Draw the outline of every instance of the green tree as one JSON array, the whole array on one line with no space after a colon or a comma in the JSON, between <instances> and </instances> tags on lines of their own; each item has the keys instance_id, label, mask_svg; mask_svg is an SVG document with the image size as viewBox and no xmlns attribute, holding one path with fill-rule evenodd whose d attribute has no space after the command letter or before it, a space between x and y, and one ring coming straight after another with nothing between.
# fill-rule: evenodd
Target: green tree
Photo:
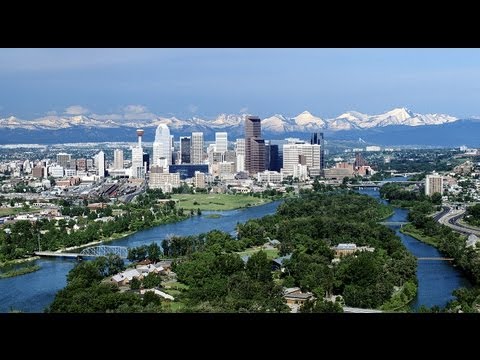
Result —
<instances>
[{"instance_id":1,"label":"green tree","mask_svg":"<svg viewBox=\"0 0 480 360\"><path fill-rule=\"evenodd\" d=\"M251 256L248 260L246 266L246 270L247 274L251 279L256 280L263 282L268 282L272 280L271 266L271 262L268 260L266 252L260 251Z\"/></svg>"}]
</instances>

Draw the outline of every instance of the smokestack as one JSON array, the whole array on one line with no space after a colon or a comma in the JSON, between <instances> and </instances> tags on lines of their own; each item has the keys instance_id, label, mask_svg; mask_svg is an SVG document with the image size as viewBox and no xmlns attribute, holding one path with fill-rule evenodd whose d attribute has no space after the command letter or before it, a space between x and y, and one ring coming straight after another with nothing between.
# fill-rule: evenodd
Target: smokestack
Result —
<instances>
[{"instance_id":1,"label":"smokestack","mask_svg":"<svg viewBox=\"0 0 480 360\"><path fill-rule=\"evenodd\" d=\"M144 130L142 129L138 129L137 128L136 133L138 137L138 147L141 148L142 144L142 137L144 134Z\"/></svg>"}]
</instances>

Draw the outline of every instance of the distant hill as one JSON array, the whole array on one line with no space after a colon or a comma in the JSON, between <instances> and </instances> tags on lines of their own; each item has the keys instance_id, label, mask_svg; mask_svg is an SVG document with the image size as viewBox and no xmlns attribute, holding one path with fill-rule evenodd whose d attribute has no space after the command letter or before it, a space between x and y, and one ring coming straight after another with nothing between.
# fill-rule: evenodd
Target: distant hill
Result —
<instances>
[{"instance_id":1,"label":"distant hill","mask_svg":"<svg viewBox=\"0 0 480 360\"><path fill-rule=\"evenodd\" d=\"M414 113L405 108L397 108L380 115L369 115L354 111L350 111L332 119L323 119L306 111L294 117L288 117L277 114L262 120L262 134L265 139L282 139L289 137L309 138L311 132L323 131L327 139L354 140L362 137L366 142L382 145L397 145L480 146L480 120L472 119L461 119L445 114L423 114ZM46 144L74 142L136 141L135 129L142 127L145 131L144 141L154 141L155 128L160 124L167 124L174 137L189 135L192 131L203 131L206 140L213 140L215 131L225 131L229 133L229 139L233 140L243 136L243 125L246 114L238 115L221 114L214 119L203 119L196 117L185 119L158 117L152 114L141 120L119 115L86 115L68 116L49 116L31 120L19 119L13 116L0 119L0 143L6 144L25 143L37 143Z\"/></svg>"}]
</instances>

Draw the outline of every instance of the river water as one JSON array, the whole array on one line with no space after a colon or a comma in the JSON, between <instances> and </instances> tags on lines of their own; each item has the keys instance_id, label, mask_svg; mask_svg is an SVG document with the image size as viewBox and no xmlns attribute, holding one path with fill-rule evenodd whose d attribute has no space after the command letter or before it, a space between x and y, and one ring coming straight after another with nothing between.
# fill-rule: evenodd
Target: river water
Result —
<instances>
[{"instance_id":1,"label":"river water","mask_svg":"<svg viewBox=\"0 0 480 360\"><path fill-rule=\"evenodd\" d=\"M467 287L471 286L468 280L462 274L459 270L452 266L449 261L427 260L419 260L417 268L418 290L417 296L411 304L412 310L416 310L423 305L430 307L437 305L441 307L445 306L447 302L453 299L452 291L460 287ZM443 257L441 253L434 247L419 241L412 237L400 232L400 225L388 226L393 229L399 237L410 253L417 257ZM408 211L407 209L394 208L394 214L384 221L391 222L403 222L407 221ZM365 188L358 191L361 193L366 194L378 199L383 202L386 202L380 199L379 191L371 188ZM406 178L397 178L403 180Z\"/></svg>"},{"instance_id":2,"label":"river water","mask_svg":"<svg viewBox=\"0 0 480 360\"><path fill-rule=\"evenodd\" d=\"M14 310L19 310L23 312L42 312L53 300L56 293L66 286L66 276L76 263L74 259L40 259L35 262L42 267L37 272L0 280L0 312L8 312ZM243 223L250 219L262 217L269 214L273 214L281 201L276 201L263 205L235 210L219 212L210 212L204 211L201 216L195 216L180 222L158 226L147 230L141 231L119 240L109 242L108 245L134 247L155 242L160 245L162 240L170 234L181 235L190 235L202 233L215 229L231 233L235 231L236 223ZM211 218L207 216L213 213L222 215L218 218Z\"/></svg>"},{"instance_id":3,"label":"river water","mask_svg":"<svg viewBox=\"0 0 480 360\"><path fill-rule=\"evenodd\" d=\"M75 266L76 260L64 259L40 259L35 262L42 267L36 272L6 279L0 279L0 312L8 312L14 310L19 310L25 312L42 312L53 300L56 293L66 285L66 274ZM190 235L202 233L215 229L233 233L237 224L245 222L250 219L262 217L274 213L281 201L278 201L259 206L236 210L217 212L222 217L216 218L207 217L213 212L203 212L201 216L195 216L180 222L155 227L109 243L111 245L134 247L153 242L160 244L165 237L172 234L179 235ZM470 285L464 276L447 261L419 261L417 271L418 285L418 295L412 303L412 309L418 309L422 304L430 307L434 305L443 306L453 298L451 292L458 287ZM409 251L416 257L439 257L443 256L434 248L398 231L401 226L390 226L395 231ZM396 222L407 221L408 210L396 208L394 214L385 221ZM371 196L380 200L379 191L372 189L363 189L358 191Z\"/></svg>"}]
</instances>

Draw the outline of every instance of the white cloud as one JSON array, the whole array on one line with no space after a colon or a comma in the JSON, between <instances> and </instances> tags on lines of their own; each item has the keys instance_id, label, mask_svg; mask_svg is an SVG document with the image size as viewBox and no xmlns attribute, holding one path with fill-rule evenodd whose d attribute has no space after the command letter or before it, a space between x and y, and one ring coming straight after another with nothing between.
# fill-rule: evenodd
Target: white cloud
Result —
<instances>
[{"instance_id":1,"label":"white cloud","mask_svg":"<svg viewBox=\"0 0 480 360\"><path fill-rule=\"evenodd\" d=\"M57 111L53 110L51 111L46 112L46 115L49 116L53 116L57 115Z\"/></svg>"},{"instance_id":2,"label":"white cloud","mask_svg":"<svg viewBox=\"0 0 480 360\"><path fill-rule=\"evenodd\" d=\"M88 113L89 111L88 109L83 107L79 105L74 105L67 107L65 110L65 114L72 115L82 115Z\"/></svg>"},{"instance_id":3,"label":"white cloud","mask_svg":"<svg viewBox=\"0 0 480 360\"><path fill-rule=\"evenodd\" d=\"M189 112L194 113L196 113L198 110L199 109L198 106L191 104L189 106L188 104L188 108L187 106Z\"/></svg>"},{"instance_id":4,"label":"white cloud","mask_svg":"<svg viewBox=\"0 0 480 360\"><path fill-rule=\"evenodd\" d=\"M244 113L248 112L248 107L244 107L239 110L240 113Z\"/></svg>"},{"instance_id":5,"label":"white cloud","mask_svg":"<svg viewBox=\"0 0 480 360\"><path fill-rule=\"evenodd\" d=\"M128 105L123 108L123 111L128 114L138 114L145 113L148 111L147 107L146 107L142 105Z\"/></svg>"}]
</instances>

